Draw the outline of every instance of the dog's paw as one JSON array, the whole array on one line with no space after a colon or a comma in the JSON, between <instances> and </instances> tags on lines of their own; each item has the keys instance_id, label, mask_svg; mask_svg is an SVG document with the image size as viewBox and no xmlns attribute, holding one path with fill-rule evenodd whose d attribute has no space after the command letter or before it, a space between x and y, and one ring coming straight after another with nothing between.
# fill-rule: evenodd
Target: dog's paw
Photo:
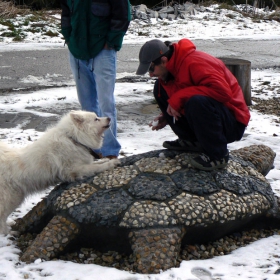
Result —
<instances>
[{"instance_id":1,"label":"dog's paw","mask_svg":"<svg viewBox=\"0 0 280 280\"><path fill-rule=\"evenodd\" d=\"M115 158L113 159L111 159L110 162L113 162L114 166L120 165L121 163L121 161L119 159Z\"/></svg>"},{"instance_id":2,"label":"dog's paw","mask_svg":"<svg viewBox=\"0 0 280 280\"><path fill-rule=\"evenodd\" d=\"M72 182L76 180L78 177L78 176L77 172L71 172L69 175L69 176L68 180Z\"/></svg>"},{"instance_id":3,"label":"dog's paw","mask_svg":"<svg viewBox=\"0 0 280 280\"><path fill-rule=\"evenodd\" d=\"M108 164L109 168L111 169L117 166L118 164L119 166L121 162L117 158L113 158L115 159L111 159L108 163L105 164Z\"/></svg>"},{"instance_id":4,"label":"dog's paw","mask_svg":"<svg viewBox=\"0 0 280 280\"><path fill-rule=\"evenodd\" d=\"M103 159L99 159L98 158L97 163L103 164L102 163L110 161L110 159L108 158L101 158Z\"/></svg>"}]
</instances>

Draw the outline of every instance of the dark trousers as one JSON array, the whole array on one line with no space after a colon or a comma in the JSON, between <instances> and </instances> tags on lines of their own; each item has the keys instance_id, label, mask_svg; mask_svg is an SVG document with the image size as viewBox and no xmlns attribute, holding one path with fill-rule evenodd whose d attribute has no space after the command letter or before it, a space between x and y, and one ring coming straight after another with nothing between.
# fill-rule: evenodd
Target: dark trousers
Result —
<instances>
[{"instance_id":1,"label":"dark trousers","mask_svg":"<svg viewBox=\"0 0 280 280\"><path fill-rule=\"evenodd\" d=\"M154 95L159 107L171 128L178 137L178 138L195 142L199 142L204 151L210 158L219 159L225 156L227 152L227 144L241 139L245 130L245 125L237 121L231 111L221 103L212 98L200 95L192 96L184 105L184 114L174 125L173 117L166 113L168 105L168 96L165 90L160 85L160 90L158 81L156 81L154 89Z\"/></svg>"}]
</instances>

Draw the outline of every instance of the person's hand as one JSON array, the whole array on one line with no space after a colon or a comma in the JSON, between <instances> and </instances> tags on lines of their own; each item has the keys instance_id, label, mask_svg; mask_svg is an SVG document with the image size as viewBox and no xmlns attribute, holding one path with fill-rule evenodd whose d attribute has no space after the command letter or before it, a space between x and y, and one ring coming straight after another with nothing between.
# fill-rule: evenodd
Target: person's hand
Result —
<instances>
[{"instance_id":1,"label":"person's hand","mask_svg":"<svg viewBox=\"0 0 280 280\"><path fill-rule=\"evenodd\" d=\"M180 116L181 118L181 114L170 106L171 105L168 105L167 112L170 116L173 116L177 121Z\"/></svg>"},{"instance_id":2,"label":"person's hand","mask_svg":"<svg viewBox=\"0 0 280 280\"><path fill-rule=\"evenodd\" d=\"M108 46L107 42L106 44L105 42L104 49L108 50L112 50L113 48Z\"/></svg>"},{"instance_id":3,"label":"person's hand","mask_svg":"<svg viewBox=\"0 0 280 280\"><path fill-rule=\"evenodd\" d=\"M163 128L167 125L167 121L166 120L162 114L160 114L160 115L156 117L153 121L154 122L149 123L149 126L152 127L152 130L159 130Z\"/></svg>"}]
</instances>

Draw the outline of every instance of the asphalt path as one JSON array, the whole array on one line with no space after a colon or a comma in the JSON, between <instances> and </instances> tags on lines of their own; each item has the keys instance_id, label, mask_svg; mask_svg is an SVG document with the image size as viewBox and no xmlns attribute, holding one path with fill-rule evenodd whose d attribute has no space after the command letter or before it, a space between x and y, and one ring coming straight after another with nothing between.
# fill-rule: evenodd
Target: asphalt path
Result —
<instances>
[{"instance_id":1,"label":"asphalt path","mask_svg":"<svg viewBox=\"0 0 280 280\"><path fill-rule=\"evenodd\" d=\"M53 48L47 48L35 50L14 50L8 46L0 49L0 93L14 92L15 89L19 92L29 90L34 90L46 87L57 86L66 86L73 81L68 60L68 49L61 44ZM280 67L280 51L279 47L280 43L280 39L270 40L255 40L218 39L214 40L193 40L198 50L204 51L218 57L224 57L244 59L251 61L251 65L252 69L259 68ZM117 72L122 73L124 72L134 74L138 64L138 55L141 45L137 44L133 45L124 44L120 52L118 52L118 63Z\"/></svg>"},{"instance_id":2,"label":"asphalt path","mask_svg":"<svg viewBox=\"0 0 280 280\"><path fill-rule=\"evenodd\" d=\"M0 46L0 95L21 94L32 91L36 91L44 88L73 86L74 84L68 60L68 49L62 45L44 47L44 45L39 45L33 50L27 48L31 45L25 44L21 46L13 44L13 45ZM207 52L217 57L223 57L243 59L251 61L251 69L258 68L280 67L280 62L279 47L280 39L276 40L193 40L199 50ZM45 131L46 127L57 122L58 116L62 114L61 109L53 108L55 115L50 117L43 117L38 114L34 114L27 112L5 112L0 114L0 128L10 128L20 126L23 130L32 128L38 131ZM120 52L118 52L118 62L117 73L126 73L127 80L135 81L135 74L138 64L138 54L141 47L139 44L131 45L124 44ZM151 108L151 104L140 104L137 102L128 107L117 104L118 116L118 120L124 119L125 120L130 119L136 123L144 123L148 114L155 115L156 107ZM32 109L39 111L45 109L36 107ZM72 108L67 108L67 110L76 109L73 104ZM1 133L0 138L5 137L5 133Z\"/></svg>"}]
</instances>

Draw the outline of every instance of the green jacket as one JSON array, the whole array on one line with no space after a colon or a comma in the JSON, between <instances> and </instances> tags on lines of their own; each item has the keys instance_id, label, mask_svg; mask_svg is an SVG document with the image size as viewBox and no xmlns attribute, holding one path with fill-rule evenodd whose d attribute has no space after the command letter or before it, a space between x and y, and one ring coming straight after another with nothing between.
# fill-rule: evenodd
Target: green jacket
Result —
<instances>
[{"instance_id":1,"label":"green jacket","mask_svg":"<svg viewBox=\"0 0 280 280\"><path fill-rule=\"evenodd\" d=\"M93 58L103 49L106 43L109 48L114 48L117 52L121 49L123 38L128 28L131 17L129 0L61 0L62 11L61 18L61 32L63 35L70 51L76 59L86 60Z\"/></svg>"}]
</instances>

